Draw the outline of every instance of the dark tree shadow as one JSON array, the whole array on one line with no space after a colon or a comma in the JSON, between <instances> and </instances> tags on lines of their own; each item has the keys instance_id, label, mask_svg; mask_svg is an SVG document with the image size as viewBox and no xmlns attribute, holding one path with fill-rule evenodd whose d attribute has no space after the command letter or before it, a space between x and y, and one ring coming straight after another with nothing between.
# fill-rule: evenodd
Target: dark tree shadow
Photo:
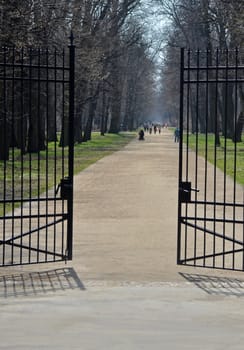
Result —
<instances>
[{"instance_id":1,"label":"dark tree shadow","mask_svg":"<svg viewBox=\"0 0 244 350\"><path fill-rule=\"evenodd\" d=\"M50 292L55 292L63 290L75 289L86 290L83 284L80 280L77 274L73 268L61 268L59 269L55 269L44 271L39 272L21 273L12 274L0 276L0 298L16 297L21 296L35 295L46 294Z\"/></svg>"},{"instance_id":2,"label":"dark tree shadow","mask_svg":"<svg viewBox=\"0 0 244 350\"><path fill-rule=\"evenodd\" d=\"M194 284L205 292L211 295L220 295L231 296L244 297L244 280L236 278L222 277L205 275L197 274L193 274L183 273L179 272L180 275L188 281Z\"/></svg>"}]
</instances>

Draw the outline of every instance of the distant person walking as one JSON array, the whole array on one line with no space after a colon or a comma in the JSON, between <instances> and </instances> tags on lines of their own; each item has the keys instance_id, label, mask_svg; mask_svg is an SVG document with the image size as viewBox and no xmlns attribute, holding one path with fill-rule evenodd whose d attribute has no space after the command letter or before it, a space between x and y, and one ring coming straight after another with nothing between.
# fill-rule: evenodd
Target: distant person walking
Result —
<instances>
[{"instance_id":1,"label":"distant person walking","mask_svg":"<svg viewBox=\"0 0 244 350\"><path fill-rule=\"evenodd\" d=\"M180 136L180 131L178 127L177 127L174 132L174 140L175 142L179 142Z\"/></svg>"},{"instance_id":2,"label":"distant person walking","mask_svg":"<svg viewBox=\"0 0 244 350\"><path fill-rule=\"evenodd\" d=\"M139 140L144 140L144 133L143 129L141 129L138 134L139 136Z\"/></svg>"}]
</instances>

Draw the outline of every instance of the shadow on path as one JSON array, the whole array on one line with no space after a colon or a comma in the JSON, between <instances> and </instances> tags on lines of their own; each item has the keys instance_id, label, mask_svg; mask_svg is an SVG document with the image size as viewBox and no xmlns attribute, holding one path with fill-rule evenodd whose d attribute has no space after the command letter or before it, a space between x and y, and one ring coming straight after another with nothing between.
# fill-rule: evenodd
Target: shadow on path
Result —
<instances>
[{"instance_id":1,"label":"shadow on path","mask_svg":"<svg viewBox=\"0 0 244 350\"><path fill-rule=\"evenodd\" d=\"M84 290L86 289L73 268L59 268L45 271L37 272L23 273L19 273L0 276L0 298L5 297L3 298L14 297L36 295L46 294L49 292L54 292L71 289L77 289Z\"/></svg>"},{"instance_id":2,"label":"shadow on path","mask_svg":"<svg viewBox=\"0 0 244 350\"><path fill-rule=\"evenodd\" d=\"M183 273L179 272L180 275L188 281L195 284L199 288L211 295L220 295L231 296L244 297L244 280L233 278L224 277L212 276L197 274L193 274Z\"/></svg>"}]
</instances>

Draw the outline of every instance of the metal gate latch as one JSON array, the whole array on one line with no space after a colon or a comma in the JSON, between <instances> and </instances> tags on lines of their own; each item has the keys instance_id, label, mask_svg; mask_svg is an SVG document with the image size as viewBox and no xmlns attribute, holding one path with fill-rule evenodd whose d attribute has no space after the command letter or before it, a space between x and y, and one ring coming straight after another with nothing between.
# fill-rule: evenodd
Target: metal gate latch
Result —
<instances>
[{"instance_id":1,"label":"metal gate latch","mask_svg":"<svg viewBox=\"0 0 244 350\"><path fill-rule=\"evenodd\" d=\"M59 184L56 190L56 195L58 192L60 188L60 194L61 198L67 200L71 197L72 191L72 184L69 177L64 177L66 178L61 179Z\"/></svg>"},{"instance_id":2,"label":"metal gate latch","mask_svg":"<svg viewBox=\"0 0 244 350\"><path fill-rule=\"evenodd\" d=\"M181 202L186 203L191 201L191 191L200 192L198 191L200 190L191 188L191 182L182 182L180 183L179 192L179 197Z\"/></svg>"}]
</instances>

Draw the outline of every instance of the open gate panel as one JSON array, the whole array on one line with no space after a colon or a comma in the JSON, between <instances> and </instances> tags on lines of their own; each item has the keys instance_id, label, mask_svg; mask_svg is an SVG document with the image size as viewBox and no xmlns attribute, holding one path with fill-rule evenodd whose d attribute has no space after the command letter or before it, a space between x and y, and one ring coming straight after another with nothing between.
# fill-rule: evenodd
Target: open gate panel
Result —
<instances>
[{"instance_id":1,"label":"open gate panel","mask_svg":"<svg viewBox=\"0 0 244 350\"><path fill-rule=\"evenodd\" d=\"M43 49L20 49L3 47L0 51L0 170L0 266L51 262L72 258L72 226L73 178L73 133L74 89L74 47L72 41L68 51L62 51Z\"/></svg>"},{"instance_id":2,"label":"open gate panel","mask_svg":"<svg viewBox=\"0 0 244 350\"><path fill-rule=\"evenodd\" d=\"M242 133L244 113L242 109L242 103L244 88L244 66L240 64L242 60L242 53L237 50L233 52L216 50L216 52L181 50L180 126L179 162L178 239L177 263L186 265L236 270L244 271L244 199L243 180L244 166Z\"/></svg>"}]
</instances>

